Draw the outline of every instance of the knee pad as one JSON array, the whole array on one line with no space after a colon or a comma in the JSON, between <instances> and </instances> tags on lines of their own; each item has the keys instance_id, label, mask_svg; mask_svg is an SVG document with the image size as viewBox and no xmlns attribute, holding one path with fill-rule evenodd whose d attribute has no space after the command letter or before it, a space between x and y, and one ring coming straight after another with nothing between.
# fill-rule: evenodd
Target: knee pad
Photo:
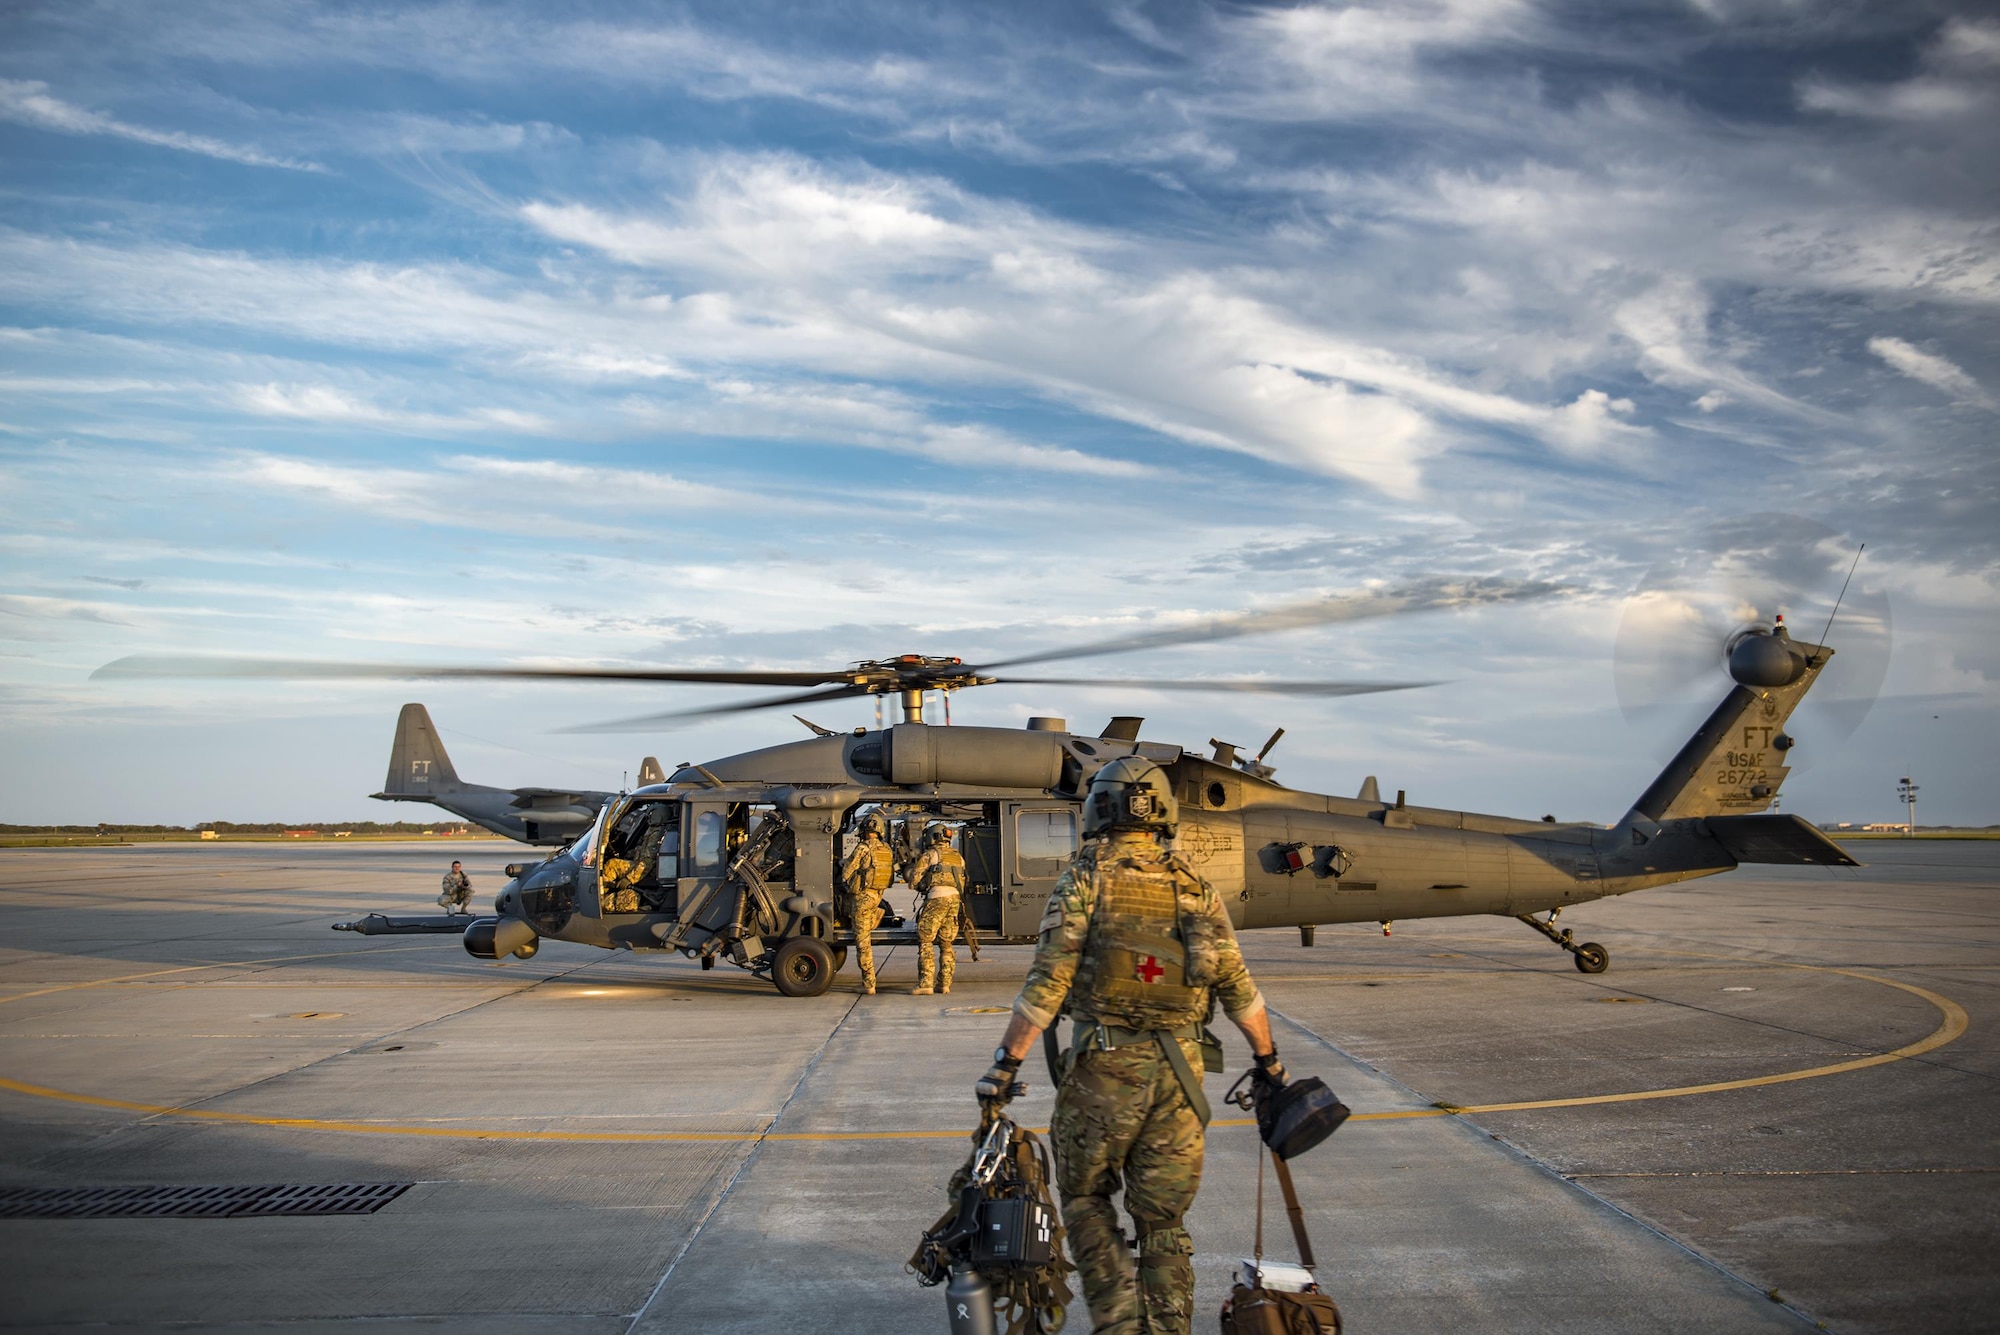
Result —
<instances>
[{"instance_id":1,"label":"knee pad","mask_svg":"<svg viewBox=\"0 0 2000 1335\"><path fill-rule=\"evenodd\" d=\"M1178 1224L1139 1232L1136 1242L1138 1253L1143 1258L1191 1257L1193 1253L1192 1240L1186 1229Z\"/></svg>"}]
</instances>

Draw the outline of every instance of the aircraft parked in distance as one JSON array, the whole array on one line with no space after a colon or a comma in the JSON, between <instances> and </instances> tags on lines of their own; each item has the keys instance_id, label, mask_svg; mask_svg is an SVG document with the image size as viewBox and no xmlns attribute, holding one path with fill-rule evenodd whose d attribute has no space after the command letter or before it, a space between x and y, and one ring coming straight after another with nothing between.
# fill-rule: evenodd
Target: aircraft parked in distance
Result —
<instances>
[{"instance_id":1,"label":"aircraft parked in distance","mask_svg":"<svg viewBox=\"0 0 2000 1335\"><path fill-rule=\"evenodd\" d=\"M564 846L590 826L605 803L618 794L612 792L534 787L503 789L461 781L423 704L414 702L403 705L395 732L385 789L371 796L378 800L426 802L494 832L530 845ZM658 761L650 755L642 761L639 786L660 784L665 777Z\"/></svg>"}]
</instances>

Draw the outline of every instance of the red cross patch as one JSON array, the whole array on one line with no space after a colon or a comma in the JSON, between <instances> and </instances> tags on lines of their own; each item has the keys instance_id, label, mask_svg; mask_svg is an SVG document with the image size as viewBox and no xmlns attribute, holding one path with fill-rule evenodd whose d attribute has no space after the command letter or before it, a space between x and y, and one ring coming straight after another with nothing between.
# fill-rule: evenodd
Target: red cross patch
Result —
<instances>
[{"instance_id":1,"label":"red cross patch","mask_svg":"<svg viewBox=\"0 0 2000 1335\"><path fill-rule=\"evenodd\" d=\"M1155 957L1151 955L1141 958L1136 967L1136 975L1140 981L1150 984L1158 982L1164 975L1165 971Z\"/></svg>"}]
</instances>

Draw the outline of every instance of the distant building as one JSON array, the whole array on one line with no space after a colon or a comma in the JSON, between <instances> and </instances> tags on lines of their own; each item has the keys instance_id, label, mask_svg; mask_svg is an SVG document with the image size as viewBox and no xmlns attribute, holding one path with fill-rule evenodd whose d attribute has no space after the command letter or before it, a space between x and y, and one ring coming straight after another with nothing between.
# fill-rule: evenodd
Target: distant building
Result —
<instances>
[{"instance_id":1,"label":"distant building","mask_svg":"<svg viewBox=\"0 0 2000 1335\"><path fill-rule=\"evenodd\" d=\"M1907 823L1887 822L1876 822L1867 824L1862 827L1864 832L1885 832L1912 833L1911 828Z\"/></svg>"},{"instance_id":2,"label":"distant building","mask_svg":"<svg viewBox=\"0 0 2000 1335\"><path fill-rule=\"evenodd\" d=\"M218 832L211 829L199 830L199 838L203 840L215 840L219 838Z\"/></svg>"}]
</instances>

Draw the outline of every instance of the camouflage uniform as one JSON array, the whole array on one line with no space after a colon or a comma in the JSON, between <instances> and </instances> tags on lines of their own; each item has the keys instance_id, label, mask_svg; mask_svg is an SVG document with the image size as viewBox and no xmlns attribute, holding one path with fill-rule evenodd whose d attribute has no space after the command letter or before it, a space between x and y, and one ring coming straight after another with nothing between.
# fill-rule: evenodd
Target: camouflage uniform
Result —
<instances>
[{"instance_id":1,"label":"camouflage uniform","mask_svg":"<svg viewBox=\"0 0 2000 1335\"><path fill-rule=\"evenodd\" d=\"M471 888L468 875L461 869L455 868L443 875L441 891L437 901L440 906L455 914L464 912L468 907L471 895Z\"/></svg>"},{"instance_id":2,"label":"camouflage uniform","mask_svg":"<svg viewBox=\"0 0 2000 1335\"><path fill-rule=\"evenodd\" d=\"M863 837L842 865L843 882L853 902L852 923L856 938L856 956L864 988L872 992L877 982L871 937L882 917L881 896L894 879L894 857L889 845L879 837Z\"/></svg>"},{"instance_id":3,"label":"camouflage uniform","mask_svg":"<svg viewBox=\"0 0 2000 1335\"><path fill-rule=\"evenodd\" d=\"M1264 1003L1247 971L1225 909L1211 887L1147 832L1120 829L1081 852L1057 884L1041 924L1040 944L1013 1012L1043 1030L1064 1010L1074 1020L1076 1040L1069 1068L1059 1086L1051 1131L1064 1219L1096 1333L1184 1335L1190 1328L1194 1285L1191 1242L1181 1222L1200 1185L1205 1131L1162 1044L1174 1042L1197 1080L1203 1062L1196 1036L1215 996L1232 1019L1253 1015ZM1111 1199L1121 1186L1137 1235L1137 1272Z\"/></svg>"},{"instance_id":4,"label":"camouflage uniform","mask_svg":"<svg viewBox=\"0 0 2000 1335\"><path fill-rule=\"evenodd\" d=\"M644 863L636 858L606 857L601 870L599 887L601 910L606 913L638 913L640 908L637 887L644 870Z\"/></svg>"},{"instance_id":5,"label":"camouflage uniform","mask_svg":"<svg viewBox=\"0 0 2000 1335\"><path fill-rule=\"evenodd\" d=\"M955 975L955 943L960 931L961 895L967 884L967 869L963 857L946 842L927 848L912 867L911 885L924 899L917 926L919 952L917 993L932 991L948 994Z\"/></svg>"}]
</instances>

